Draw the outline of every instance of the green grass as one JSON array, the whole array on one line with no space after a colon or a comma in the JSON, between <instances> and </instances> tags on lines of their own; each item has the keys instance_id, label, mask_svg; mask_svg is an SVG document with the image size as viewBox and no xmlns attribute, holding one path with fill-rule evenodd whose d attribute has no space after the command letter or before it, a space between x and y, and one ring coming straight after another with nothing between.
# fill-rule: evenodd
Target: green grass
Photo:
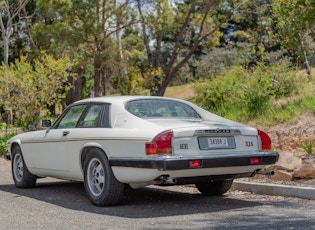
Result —
<instances>
[{"instance_id":1,"label":"green grass","mask_svg":"<svg viewBox=\"0 0 315 230\"><path fill-rule=\"evenodd\" d=\"M294 118L303 114L304 113L311 113L315 114L315 97L305 97L307 98L302 98L296 101L293 101L289 102L285 105L282 105L279 109L275 106L268 109L266 114L262 114L257 117L255 119L257 123L268 125L273 125L277 123L282 122L293 120Z\"/></svg>"},{"instance_id":2,"label":"green grass","mask_svg":"<svg viewBox=\"0 0 315 230\"><path fill-rule=\"evenodd\" d=\"M298 143L300 147L302 147L308 155L312 155L313 153L313 146L315 142L315 139L312 140L308 142L300 142Z\"/></svg>"}]
</instances>

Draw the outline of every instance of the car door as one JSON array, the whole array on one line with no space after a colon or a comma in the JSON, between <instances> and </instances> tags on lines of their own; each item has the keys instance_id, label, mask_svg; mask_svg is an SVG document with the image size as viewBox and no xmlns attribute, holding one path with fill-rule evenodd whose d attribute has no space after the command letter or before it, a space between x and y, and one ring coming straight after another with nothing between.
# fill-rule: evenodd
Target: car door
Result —
<instances>
[{"instance_id":1,"label":"car door","mask_svg":"<svg viewBox=\"0 0 315 230\"><path fill-rule=\"evenodd\" d=\"M100 142L102 142L104 132L104 128L108 128L109 124L108 115L106 116L104 115L108 113L108 105L99 103L90 103L85 110L77 124L75 128L68 130L67 139L68 137L67 146L67 169L70 171L67 174L68 178L72 178L78 180L83 179L82 176L83 176L81 168L81 151L88 146L100 147L101 146Z\"/></svg>"},{"instance_id":2,"label":"car door","mask_svg":"<svg viewBox=\"0 0 315 230\"><path fill-rule=\"evenodd\" d=\"M71 133L76 127L81 117L86 109L88 105L86 104L81 104L77 105L73 105L66 110L64 112L54 125L53 127L47 130L41 142L36 143L36 146L33 146L33 153L35 157L33 159L34 167L42 170L46 176L63 176L70 169L68 167L70 159L68 154L69 142L73 141L71 138Z\"/></svg>"}]
</instances>

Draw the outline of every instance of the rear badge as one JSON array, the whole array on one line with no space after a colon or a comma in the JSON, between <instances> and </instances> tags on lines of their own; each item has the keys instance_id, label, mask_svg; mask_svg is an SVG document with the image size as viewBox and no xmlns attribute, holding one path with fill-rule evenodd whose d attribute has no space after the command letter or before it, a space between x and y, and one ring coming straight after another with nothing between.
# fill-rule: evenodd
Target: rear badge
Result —
<instances>
[{"instance_id":1,"label":"rear badge","mask_svg":"<svg viewBox=\"0 0 315 230\"><path fill-rule=\"evenodd\" d=\"M180 144L180 149L188 149L188 144Z\"/></svg>"},{"instance_id":2,"label":"rear badge","mask_svg":"<svg viewBox=\"0 0 315 230\"><path fill-rule=\"evenodd\" d=\"M245 144L246 147L250 147L253 146L253 142L251 141L246 141Z\"/></svg>"}]
</instances>

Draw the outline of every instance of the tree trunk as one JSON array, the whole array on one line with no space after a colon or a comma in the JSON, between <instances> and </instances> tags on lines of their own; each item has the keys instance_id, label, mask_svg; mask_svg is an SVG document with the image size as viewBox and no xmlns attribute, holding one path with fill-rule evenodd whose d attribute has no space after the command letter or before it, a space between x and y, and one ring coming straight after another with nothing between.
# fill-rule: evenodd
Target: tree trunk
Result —
<instances>
[{"instance_id":1,"label":"tree trunk","mask_svg":"<svg viewBox=\"0 0 315 230\"><path fill-rule=\"evenodd\" d=\"M36 47L36 45L32 37L29 29L30 27L28 21L28 17L26 9L26 5L24 3L21 8L21 10L24 16L24 21L26 26L25 27L27 36L29 37L29 40L32 48Z\"/></svg>"},{"instance_id":2,"label":"tree trunk","mask_svg":"<svg viewBox=\"0 0 315 230\"><path fill-rule=\"evenodd\" d=\"M95 97L99 97L103 96L103 73L101 64L96 60L94 62L94 74L95 72L94 79L94 91L95 89L94 95Z\"/></svg>"},{"instance_id":3,"label":"tree trunk","mask_svg":"<svg viewBox=\"0 0 315 230\"><path fill-rule=\"evenodd\" d=\"M308 75L308 79L311 80L311 67L310 67L306 52L307 51L303 50L303 54L306 67L307 75Z\"/></svg>"},{"instance_id":4,"label":"tree trunk","mask_svg":"<svg viewBox=\"0 0 315 230\"><path fill-rule=\"evenodd\" d=\"M161 87L157 86L154 87L153 86L150 90L150 95L153 96L162 96L165 94L161 92Z\"/></svg>"},{"instance_id":5,"label":"tree trunk","mask_svg":"<svg viewBox=\"0 0 315 230\"><path fill-rule=\"evenodd\" d=\"M78 70L77 74L77 78L74 83L74 87L73 98L74 101L77 101L81 99L81 94L83 79L84 69L85 68L81 66Z\"/></svg>"},{"instance_id":6,"label":"tree trunk","mask_svg":"<svg viewBox=\"0 0 315 230\"><path fill-rule=\"evenodd\" d=\"M116 33L116 38L117 50L119 61L119 68L118 73L119 71L119 75L118 77L124 80L128 80L127 77L127 65L123 54L123 50L121 38L120 34L121 30L117 30ZM120 28L121 25L119 23L117 19L116 24L116 28Z\"/></svg>"},{"instance_id":7,"label":"tree trunk","mask_svg":"<svg viewBox=\"0 0 315 230\"><path fill-rule=\"evenodd\" d=\"M19 5L14 8L12 4L11 6L9 1L4 1L2 8L3 8L0 13L0 26L2 33L3 46L4 64L8 66L9 50L9 43L12 32L14 18L17 17L21 10L21 8L25 6L25 1L19 1ZM12 8L13 12L10 12ZM6 25L3 25L5 21ZM6 19L4 22L4 18Z\"/></svg>"},{"instance_id":8,"label":"tree trunk","mask_svg":"<svg viewBox=\"0 0 315 230\"><path fill-rule=\"evenodd\" d=\"M78 68L77 73L77 77L75 78L70 77L69 81L70 81L73 87L69 90L67 98L67 100L66 104L68 105L72 103L81 99L81 92L83 80L84 66L83 68L82 66Z\"/></svg>"},{"instance_id":9,"label":"tree trunk","mask_svg":"<svg viewBox=\"0 0 315 230\"><path fill-rule=\"evenodd\" d=\"M3 39L3 49L4 59L4 63L7 67L8 64L9 52L9 41L8 37L5 36Z\"/></svg>"},{"instance_id":10,"label":"tree trunk","mask_svg":"<svg viewBox=\"0 0 315 230\"><path fill-rule=\"evenodd\" d=\"M153 86L150 91L150 95L153 96L164 96L166 89L168 85L168 82L164 79L168 79L167 75L164 75L163 78L163 82L161 83L156 84L154 88Z\"/></svg>"}]
</instances>

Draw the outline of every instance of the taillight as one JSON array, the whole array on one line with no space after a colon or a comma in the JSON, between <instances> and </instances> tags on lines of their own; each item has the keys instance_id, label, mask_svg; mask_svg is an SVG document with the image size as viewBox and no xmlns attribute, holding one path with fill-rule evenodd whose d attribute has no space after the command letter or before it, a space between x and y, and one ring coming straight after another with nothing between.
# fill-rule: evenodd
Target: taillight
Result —
<instances>
[{"instance_id":1,"label":"taillight","mask_svg":"<svg viewBox=\"0 0 315 230\"><path fill-rule=\"evenodd\" d=\"M271 144L271 140L269 136L264 132L260 130L258 130L258 134L261 140L261 149L264 150L271 150L272 148Z\"/></svg>"},{"instance_id":2,"label":"taillight","mask_svg":"<svg viewBox=\"0 0 315 230\"><path fill-rule=\"evenodd\" d=\"M151 142L147 142L146 145L146 154L172 154L172 142L173 132L172 130L168 130L168 131L163 132L156 136Z\"/></svg>"}]
</instances>

